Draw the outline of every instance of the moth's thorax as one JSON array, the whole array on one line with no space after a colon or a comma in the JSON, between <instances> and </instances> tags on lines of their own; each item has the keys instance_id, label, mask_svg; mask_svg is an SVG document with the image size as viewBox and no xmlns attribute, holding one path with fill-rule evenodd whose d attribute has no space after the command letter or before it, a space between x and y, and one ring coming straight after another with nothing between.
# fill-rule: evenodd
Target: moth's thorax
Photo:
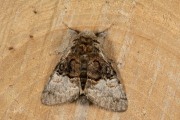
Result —
<instances>
[{"instance_id":1,"label":"moth's thorax","mask_svg":"<svg viewBox=\"0 0 180 120\"><path fill-rule=\"evenodd\" d=\"M80 67L78 68L77 66L76 70L79 75L80 79L81 85L82 90L84 90L86 83L86 82L88 78L89 77L87 72L90 67L89 64L88 66L90 60L95 56L98 54L98 48L96 47L97 41L89 37L81 37L78 39L74 40L74 44L71 49L74 57L75 57L78 62L79 60L79 62L75 64Z\"/></svg>"},{"instance_id":2,"label":"moth's thorax","mask_svg":"<svg viewBox=\"0 0 180 120\"><path fill-rule=\"evenodd\" d=\"M60 74L65 75L71 78L80 78L80 81L82 90L84 90L85 89L87 80L90 80L96 82L103 78L111 79L114 75L115 77L115 72L109 63L104 60L102 55L100 54L99 45L98 47L99 42L96 39L96 37L84 36L80 36L75 39L72 47L71 46L71 51L66 58L66 61L60 63L57 69L57 72Z\"/></svg>"},{"instance_id":3,"label":"moth's thorax","mask_svg":"<svg viewBox=\"0 0 180 120\"><path fill-rule=\"evenodd\" d=\"M74 40L74 44L71 49L73 50L71 51L75 54L82 55L87 54L91 54L99 52L98 51L98 49L96 45L98 44L97 40L95 40L89 37L81 37L78 39Z\"/></svg>"}]
</instances>

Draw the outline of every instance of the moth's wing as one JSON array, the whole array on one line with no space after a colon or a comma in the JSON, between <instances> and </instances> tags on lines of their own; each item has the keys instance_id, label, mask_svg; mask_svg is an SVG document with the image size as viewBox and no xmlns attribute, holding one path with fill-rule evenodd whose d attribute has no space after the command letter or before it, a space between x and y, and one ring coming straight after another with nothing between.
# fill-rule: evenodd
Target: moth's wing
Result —
<instances>
[{"instance_id":1,"label":"moth's wing","mask_svg":"<svg viewBox=\"0 0 180 120\"><path fill-rule=\"evenodd\" d=\"M123 88L122 84L120 84L117 78L112 78L114 79L106 79L108 80L101 79L95 84L93 84L91 79L88 79L87 84L88 87L86 89L86 95L89 100L96 105L106 109L108 110L119 111L123 111L127 110L128 104L128 103L125 92Z\"/></svg>"},{"instance_id":2,"label":"moth's wing","mask_svg":"<svg viewBox=\"0 0 180 120\"><path fill-rule=\"evenodd\" d=\"M96 104L96 105L109 110L118 111L124 111L126 110L128 106L128 102L126 96L123 86L118 79L115 71L106 57L100 50L99 54L91 60L89 61L88 65L88 69L87 73L88 79L86 83L86 91L85 93L87 97L92 103Z\"/></svg>"},{"instance_id":3,"label":"moth's wing","mask_svg":"<svg viewBox=\"0 0 180 120\"><path fill-rule=\"evenodd\" d=\"M68 77L67 72L68 66L69 68L69 62L68 64L67 59L71 58L70 54L71 52L71 47L68 47L62 54L60 62L57 65L54 71L46 84L42 93L41 100L42 103L48 105L52 105L59 104L67 102L71 102L75 100L79 97L79 91L80 93L79 84L80 84L79 81L80 81L78 77Z\"/></svg>"},{"instance_id":4,"label":"moth's wing","mask_svg":"<svg viewBox=\"0 0 180 120\"><path fill-rule=\"evenodd\" d=\"M70 78L67 76L59 75L57 71L54 71L54 72L50 78L47 84L46 84L44 89L42 93L41 100L43 104L49 105L53 105L67 102L71 102L78 98L79 97L79 93L78 78Z\"/></svg>"}]
</instances>

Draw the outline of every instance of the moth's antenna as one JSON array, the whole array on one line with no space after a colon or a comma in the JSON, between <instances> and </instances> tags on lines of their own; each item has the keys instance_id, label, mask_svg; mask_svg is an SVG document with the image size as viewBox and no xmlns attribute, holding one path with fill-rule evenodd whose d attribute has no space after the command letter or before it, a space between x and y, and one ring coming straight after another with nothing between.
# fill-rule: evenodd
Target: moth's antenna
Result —
<instances>
[{"instance_id":1,"label":"moth's antenna","mask_svg":"<svg viewBox=\"0 0 180 120\"><path fill-rule=\"evenodd\" d=\"M100 35L100 34L105 32L109 30L114 24L111 24L109 27L104 30L100 32L96 32L95 34L96 36Z\"/></svg>"},{"instance_id":2,"label":"moth's antenna","mask_svg":"<svg viewBox=\"0 0 180 120\"><path fill-rule=\"evenodd\" d=\"M76 32L76 33L80 33L80 31L72 28L67 25L66 23L62 22L67 28Z\"/></svg>"}]
</instances>

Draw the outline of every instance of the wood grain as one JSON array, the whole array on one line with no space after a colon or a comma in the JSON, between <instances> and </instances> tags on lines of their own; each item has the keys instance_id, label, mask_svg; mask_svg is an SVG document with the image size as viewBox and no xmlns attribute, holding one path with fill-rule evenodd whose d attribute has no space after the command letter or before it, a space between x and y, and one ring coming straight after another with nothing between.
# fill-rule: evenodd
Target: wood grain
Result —
<instances>
[{"instance_id":1,"label":"wood grain","mask_svg":"<svg viewBox=\"0 0 180 120\"><path fill-rule=\"evenodd\" d=\"M67 1L63 0L0 0L0 119L5 120L41 120L86 120L118 120L122 119L129 120L180 120L180 28L180 0L158 0L154 1L136 0L114 0L110 1L96 0L71 0ZM63 104L63 105L48 107L41 104L40 98L44 85L55 66L61 56L53 55L54 51L58 49L62 51L67 47L68 41L63 39L68 29L61 23L64 22L73 28L80 30L84 30L101 31L113 24L108 33L107 39L103 45L108 54L116 63L126 89L127 96L129 101L128 111L121 113L112 112L104 110L92 105L88 106L82 106L77 103Z\"/></svg>"}]
</instances>

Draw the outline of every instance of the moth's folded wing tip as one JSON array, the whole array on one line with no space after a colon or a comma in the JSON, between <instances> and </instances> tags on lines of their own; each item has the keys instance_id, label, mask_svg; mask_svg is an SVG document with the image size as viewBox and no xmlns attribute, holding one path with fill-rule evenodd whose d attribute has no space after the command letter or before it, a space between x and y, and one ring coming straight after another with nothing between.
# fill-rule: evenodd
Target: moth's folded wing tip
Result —
<instances>
[{"instance_id":1,"label":"moth's folded wing tip","mask_svg":"<svg viewBox=\"0 0 180 120\"><path fill-rule=\"evenodd\" d=\"M121 103L121 106L119 110L119 112L123 112L127 111L128 107L128 103L127 98L125 101L124 99Z\"/></svg>"},{"instance_id":2,"label":"moth's folded wing tip","mask_svg":"<svg viewBox=\"0 0 180 120\"><path fill-rule=\"evenodd\" d=\"M46 93L48 92L43 91L41 97L41 103L45 105L52 105L52 103L50 103L49 98L50 98L50 94Z\"/></svg>"},{"instance_id":3,"label":"moth's folded wing tip","mask_svg":"<svg viewBox=\"0 0 180 120\"><path fill-rule=\"evenodd\" d=\"M116 101L111 101L111 102L109 107L106 107L106 109L111 110L115 112L123 112L127 111L128 107L128 103L127 99L119 99L121 100L114 102Z\"/></svg>"}]
</instances>

